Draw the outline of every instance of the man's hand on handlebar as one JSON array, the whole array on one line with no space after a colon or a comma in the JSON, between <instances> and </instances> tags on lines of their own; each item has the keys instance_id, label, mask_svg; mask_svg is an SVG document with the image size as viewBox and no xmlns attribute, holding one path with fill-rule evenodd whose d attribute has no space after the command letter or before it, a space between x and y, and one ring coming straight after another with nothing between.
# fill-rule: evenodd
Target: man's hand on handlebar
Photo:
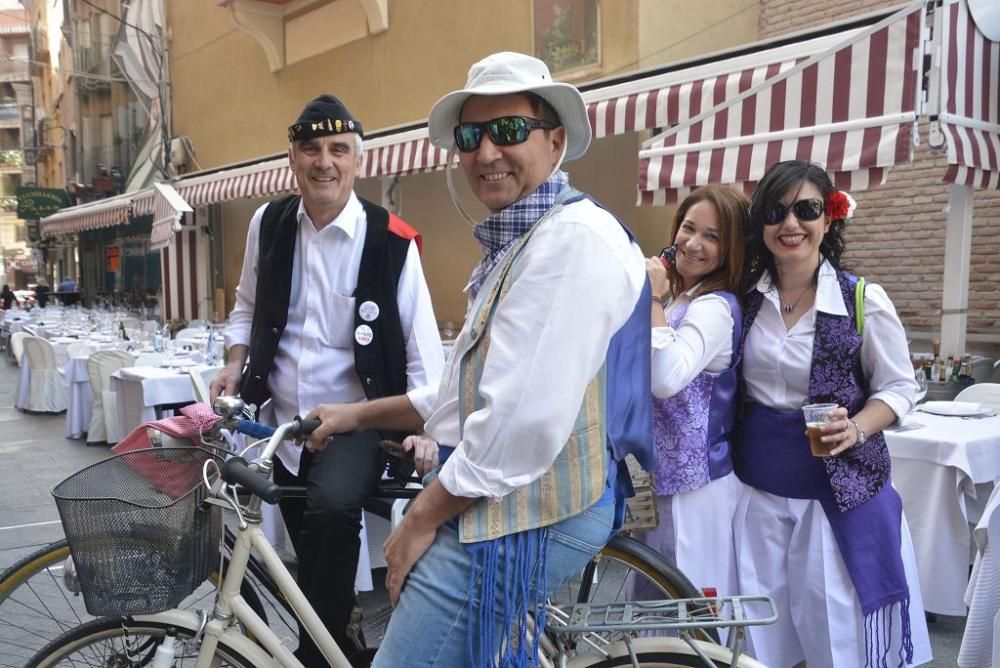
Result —
<instances>
[{"instance_id":1,"label":"man's hand on handlebar","mask_svg":"<svg viewBox=\"0 0 1000 668\"><path fill-rule=\"evenodd\" d=\"M305 419L317 419L321 421L321 425L313 431L308 440L303 443L310 452L322 451L327 445L326 440L330 435L356 431L362 428L361 417L360 413L364 406L364 402L349 404L320 404L307 415Z\"/></svg>"},{"instance_id":2,"label":"man's hand on handlebar","mask_svg":"<svg viewBox=\"0 0 1000 668\"><path fill-rule=\"evenodd\" d=\"M438 443L433 439L426 435L413 435L405 438L402 444L404 452L412 452L416 471L418 475L422 477L439 466L439 452Z\"/></svg>"},{"instance_id":3,"label":"man's hand on handlebar","mask_svg":"<svg viewBox=\"0 0 1000 668\"><path fill-rule=\"evenodd\" d=\"M236 394L238 389L242 370L242 365L239 366L227 364L212 381L210 384L210 401L214 402L217 397L222 394L232 396Z\"/></svg>"}]
</instances>

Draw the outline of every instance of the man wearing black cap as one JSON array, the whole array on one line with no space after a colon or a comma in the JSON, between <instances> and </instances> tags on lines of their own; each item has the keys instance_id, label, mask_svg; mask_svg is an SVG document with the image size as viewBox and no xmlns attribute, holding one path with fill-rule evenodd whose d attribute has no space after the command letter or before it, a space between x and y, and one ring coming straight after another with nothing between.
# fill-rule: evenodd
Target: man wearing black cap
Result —
<instances>
[{"instance_id":1,"label":"man wearing black cap","mask_svg":"<svg viewBox=\"0 0 1000 668\"><path fill-rule=\"evenodd\" d=\"M211 385L212 395L240 393L245 402L259 407L263 423L279 424L324 402L348 403L405 393L439 380L444 358L418 251L420 236L400 218L354 195L354 181L362 166L362 126L336 97L325 94L309 103L289 130L289 162L302 196L290 196L259 208L250 223L241 277L225 338L230 351L226 366ZM361 501L372 490L380 474L376 466L380 433L372 430L334 439L329 448L285 444L278 452L274 477L279 484L306 486L306 502L282 501L282 511L299 559L299 584L339 645L350 655L351 644L345 632L352 608L360 545ZM302 628L297 656L307 667L328 665Z\"/></svg>"}]
</instances>

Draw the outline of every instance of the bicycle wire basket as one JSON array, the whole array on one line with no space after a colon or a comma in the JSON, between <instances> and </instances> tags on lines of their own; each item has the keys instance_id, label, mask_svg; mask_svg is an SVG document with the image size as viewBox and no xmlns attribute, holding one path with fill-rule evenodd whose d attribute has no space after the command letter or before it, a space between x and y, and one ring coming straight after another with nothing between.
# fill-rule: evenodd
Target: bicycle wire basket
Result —
<instances>
[{"instance_id":1,"label":"bicycle wire basket","mask_svg":"<svg viewBox=\"0 0 1000 668\"><path fill-rule=\"evenodd\" d=\"M87 611L94 616L123 616L154 613L176 607L218 567L221 532L221 508L205 503L207 491L202 482L203 462L220 456L206 448L192 447L140 449L120 454L80 470L56 485L53 492L77 572Z\"/></svg>"}]
</instances>

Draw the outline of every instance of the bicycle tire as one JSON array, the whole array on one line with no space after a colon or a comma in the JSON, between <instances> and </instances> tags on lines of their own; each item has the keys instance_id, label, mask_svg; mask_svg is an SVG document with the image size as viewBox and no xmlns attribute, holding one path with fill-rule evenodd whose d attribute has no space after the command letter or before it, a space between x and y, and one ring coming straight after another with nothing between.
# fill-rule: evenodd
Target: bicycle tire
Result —
<instances>
[{"instance_id":1,"label":"bicycle tire","mask_svg":"<svg viewBox=\"0 0 1000 668\"><path fill-rule=\"evenodd\" d=\"M46 545L23 558L0 574L0 668L19 668L43 646L70 630L95 618L86 611L82 596L67 589L63 577L62 566L70 554L67 541L63 539ZM245 579L241 586L241 594L258 615L267 620L265 608L253 582ZM183 602L182 607L190 607L214 594L214 584L210 591L204 586ZM265 581L262 586L266 590L269 583ZM211 579L217 583L217 573Z\"/></svg>"},{"instance_id":2,"label":"bicycle tire","mask_svg":"<svg viewBox=\"0 0 1000 668\"><path fill-rule=\"evenodd\" d=\"M732 668L765 668L761 663L746 655L741 655L738 661L734 663L732 659L732 653L727 647L701 641L694 641L700 651L713 662L708 665L685 641L676 638L648 637L631 640L631 649L635 652L638 665L644 668ZM627 645L621 643L605 648L607 655L594 655L592 661L588 662L588 658L570 660L568 665L574 668L620 668L634 665Z\"/></svg>"},{"instance_id":3,"label":"bicycle tire","mask_svg":"<svg viewBox=\"0 0 1000 668\"><path fill-rule=\"evenodd\" d=\"M580 576L572 578L550 595L550 601L556 605L587 603L597 605L623 602L629 599L632 578L643 578L667 599L688 598L702 598L701 594L682 572L670 564L657 552L643 543L631 537L620 534L613 537L586 567ZM720 645L719 633L714 629L694 629L692 633L696 639Z\"/></svg>"},{"instance_id":4,"label":"bicycle tire","mask_svg":"<svg viewBox=\"0 0 1000 668\"><path fill-rule=\"evenodd\" d=\"M185 628L163 622L98 618L70 630L48 644L29 660L24 668L49 668L78 665L77 660L86 665L112 666L125 665L145 666L149 664L159 643L166 634L168 628L176 629L178 641L182 643L193 638L198 632L194 629ZM221 641L214 657L218 662L213 662L213 667L224 668L254 668L254 663ZM198 645L193 645L188 652L183 644L179 646L172 665L177 668L196 665ZM125 643L135 643L136 647L126 648Z\"/></svg>"}]
</instances>

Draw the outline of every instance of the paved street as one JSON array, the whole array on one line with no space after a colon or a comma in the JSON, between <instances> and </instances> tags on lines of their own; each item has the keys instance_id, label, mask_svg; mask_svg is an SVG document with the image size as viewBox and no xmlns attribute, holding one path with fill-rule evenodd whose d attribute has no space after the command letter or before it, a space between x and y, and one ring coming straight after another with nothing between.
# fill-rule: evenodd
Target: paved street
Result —
<instances>
[{"instance_id":1,"label":"paved street","mask_svg":"<svg viewBox=\"0 0 1000 668\"><path fill-rule=\"evenodd\" d=\"M67 440L64 436L64 415L25 415L12 408L17 379L17 369L0 359L0 454L2 458L0 469L0 570L4 569L32 550L62 537L58 516L51 494L52 487L69 474L91 463L101 460L109 454L107 446L88 446L82 441ZM936 668L951 668L955 666L964 623L964 618L941 618L930 627L936 660L929 665ZM3 625L18 622L1 618L3 613L0 607L0 639ZM9 657L0 657L0 666L18 664L4 662ZM376 584L382 579L376 576Z\"/></svg>"}]
</instances>

